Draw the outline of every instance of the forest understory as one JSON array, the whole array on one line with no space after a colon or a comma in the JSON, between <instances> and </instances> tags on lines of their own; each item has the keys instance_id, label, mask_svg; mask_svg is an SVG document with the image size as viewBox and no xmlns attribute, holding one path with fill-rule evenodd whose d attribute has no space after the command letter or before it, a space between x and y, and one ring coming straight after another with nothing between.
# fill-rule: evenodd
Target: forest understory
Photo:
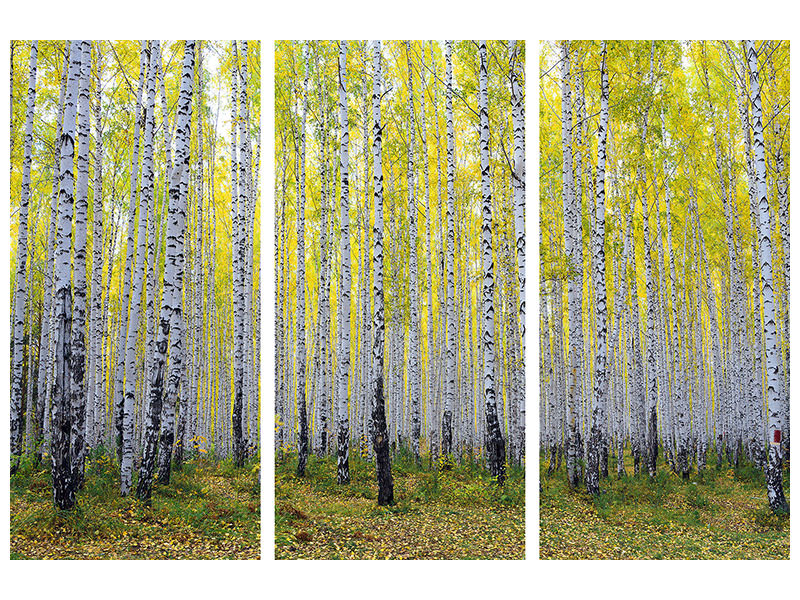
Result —
<instances>
[{"instance_id":1,"label":"forest understory","mask_svg":"<svg viewBox=\"0 0 800 600\"><path fill-rule=\"evenodd\" d=\"M411 455L402 453L391 462L396 503L391 506L376 506L377 490L374 461L355 455L350 456L351 483L344 486L336 485L336 458L310 456L304 479L295 476L296 457L289 454L276 459L275 494L275 559L524 559L525 545L525 483L523 469L510 467L505 485L499 488L482 465L467 461L448 470L427 470L428 462L423 456L422 466L418 466Z\"/></svg>"},{"instance_id":2,"label":"forest understory","mask_svg":"<svg viewBox=\"0 0 800 600\"><path fill-rule=\"evenodd\" d=\"M85 486L77 495L75 508L61 511L53 506L49 460L36 465L26 458L21 467L11 478L10 501L10 559L260 559L260 502L259 463L252 460L240 468L235 468L231 459L218 461L204 457L185 462L181 470L173 470L170 486L154 485L150 507L133 496L119 497L119 466L99 452L87 460Z\"/></svg>"},{"instance_id":3,"label":"forest understory","mask_svg":"<svg viewBox=\"0 0 800 600\"><path fill-rule=\"evenodd\" d=\"M720 469L716 469L716 455L711 451L708 457L709 467L699 474L695 472L685 482L661 459L656 477L652 482L645 471L636 476L627 475L618 480L614 473L600 481L600 495L593 498L582 488L578 491L570 491L563 471L548 475L548 461L542 456L540 460L540 559L789 559L789 516L774 514L768 507L763 472L744 462L737 469L724 462ZM784 492L790 501L788 468L784 473ZM633 460L625 455L626 473L633 473ZM610 460L612 472L616 462Z\"/></svg>"}]
</instances>

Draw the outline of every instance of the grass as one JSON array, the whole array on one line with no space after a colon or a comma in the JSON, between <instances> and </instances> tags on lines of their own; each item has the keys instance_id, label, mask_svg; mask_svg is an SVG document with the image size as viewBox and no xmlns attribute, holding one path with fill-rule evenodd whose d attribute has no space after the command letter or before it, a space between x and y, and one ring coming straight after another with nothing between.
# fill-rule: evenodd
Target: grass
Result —
<instances>
[{"instance_id":1,"label":"grass","mask_svg":"<svg viewBox=\"0 0 800 600\"><path fill-rule=\"evenodd\" d=\"M387 507L378 507L374 464L357 456L350 458L351 484L341 486L336 484L336 457L310 457L305 478L296 478L296 457L289 455L276 459L275 554L276 559L524 559L524 513L525 499L524 470L511 468L508 480L500 489L482 467L474 463L466 463L441 472L427 470L417 465L411 457L401 452L392 461L395 505Z\"/></svg>"},{"instance_id":2,"label":"grass","mask_svg":"<svg viewBox=\"0 0 800 600\"><path fill-rule=\"evenodd\" d=\"M717 472L715 456L708 459L709 468L685 481L673 474L663 462L659 462L657 477L651 482L646 474L616 478L616 461L609 461L610 478L601 480L601 494L593 499L584 490L572 491L568 489L564 467L553 476L547 476L547 462L541 456L540 471L542 490L540 497L540 559L789 559L789 518L771 513L768 507L762 472L748 465L733 469L726 466ZM626 472L633 473L632 463L626 456ZM784 488L789 499L788 477Z\"/></svg>"},{"instance_id":3,"label":"grass","mask_svg":"<svg viewBox=\"0 0 800 600\"><path fill-rule=\"evenodd\" d=\"M197 458L185 463L181 472L173 469L170 486L154 486L151 506L146 506L132 495L124 498L119 495L119 475L116 463L103 454L96 454L87 461L85 486L78 493L76 505L72 510L63 511L53 507L49 466L45 461L39 467L26 460L19 471L11 477L10 502L11 521L10 540L11 559L258 559L260 555L260 494L257 462L236 470L229 461L218 462L207 458Z\"/></svg>"}]
</instances>

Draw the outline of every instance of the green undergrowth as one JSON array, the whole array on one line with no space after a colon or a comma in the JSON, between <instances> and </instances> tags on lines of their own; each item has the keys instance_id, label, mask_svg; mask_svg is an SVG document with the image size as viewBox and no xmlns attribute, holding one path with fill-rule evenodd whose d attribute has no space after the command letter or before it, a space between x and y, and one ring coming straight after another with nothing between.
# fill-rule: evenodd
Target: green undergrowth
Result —
<instances>
[{"instance_id":1,"label":"green undergrowth","mask_svg":"<svg viewBox=\"0 0 800 600\"><path fill-rule=\"evenodd\" d=\"M445 559L524 558L524 517L525 495L524 469L511 468L506 483L499 487L481 465L471 460L453 464L446 470L430 469L426 459L419 464L408 453L401 451L392 460L395 504L385 507L378 507L374 463L356 455L350 458L351 483L339 486L336 481L336 457L310 456L304 478L296 477L296 456L288 453L276 458L275 519L275 558L360 558L441 558Z\"/></svg>"},{"instance_id":2,"label":"green undergrowth","mask_svg":"<svg viewBox=\"0 0 800 600\"><path fill-rule=\"evenodd\" d=\"M724 463L722 469L716 469L716 458L712 453L708 459L709 467L700 473L693 472L687 482L671 472L663 461L659 461L657 475L651 480L646 472L634 477L632 462L626 455L625 466L627 475L618 480L616 473L616 460L609 460L610 478L601 479L601 493L594 498L583 490L569 490L564 465L552 476L547 475L548 462L541 456L540 469L542 488L540 496L540 557L560 559L789 559L789 515L775 515L768 507L763 473L749 464L733 468ZM788 476L785 480L785 493L789 498Z\"/></svg>"},{"instance_id":3,"label":"green undergrowth","mask_svg":"<svg viewBox=\"0 0 800 600\"><path fill-rule=\"evenodd\" d=\"M152 499L149 506L130 495L124 498L119 495L119 471L116 462L105 453L95 452L87 459L85 483L77 496L76 505L70 510L59 510L53 506L49 462L36 465L29 459L24 459L19 471L11 477L11 559L106 558L137 559L200 559L209 558L258 559L260 554L260 505L259 464L253 460L242 468L235 468L229 460L221 461L199 456L185 462L180 470L173 468L170 485L154 485Z\"/></svg>"}]
</instances>

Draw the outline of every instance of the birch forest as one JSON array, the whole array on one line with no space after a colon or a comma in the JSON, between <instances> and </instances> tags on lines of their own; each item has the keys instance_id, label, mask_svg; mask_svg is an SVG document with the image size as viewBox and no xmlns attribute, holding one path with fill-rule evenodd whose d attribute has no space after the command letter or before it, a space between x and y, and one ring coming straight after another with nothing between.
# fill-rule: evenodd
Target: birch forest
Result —
<instances>
[{"instance_id":1,"label":"birch forest","mask_svg":"<svg viewBox=\"0 0 800 600\"><path fill-rule=\"evenodd\" d=\"M518 41L373 41L280 41L275 46L275 388L276 484L275 548L276 558L523 558L524 551L525 384L524 380L525 252L525 125L524 118L525 42Z\"/></svg>"},{"instance_id":2,"label":"birch forest","mask_svg":"<svg viewBox=\"0 0 800 600\"><path fill-rule=\"evenodd\" d=\"M260 45L253 41L11 41L11 325L11 558L258 558L259 551L260 180Z\"/></svg>"},{"instance_id":3,"label":"birch forest","mask_svg":"<svg viewBox=\"0 0 800 600\"><path fill-rule=\"evenodd\" d=\"M789 558L789 296L790 284L789 191L789 43L785 41L563 41L540 43L540 274L539 338L540 424L540 553L542 558Z\"/></svg>"}]
</instances>

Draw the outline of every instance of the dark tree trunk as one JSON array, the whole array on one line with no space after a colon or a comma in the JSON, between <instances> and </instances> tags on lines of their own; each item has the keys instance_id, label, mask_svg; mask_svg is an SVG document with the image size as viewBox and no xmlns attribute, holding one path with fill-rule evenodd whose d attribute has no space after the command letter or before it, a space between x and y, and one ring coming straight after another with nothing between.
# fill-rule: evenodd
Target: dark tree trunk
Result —
<instances>
[{"instance_id":1,"label":"dark tree trunk","mask_svg":"<svg viewBox=\"0 0 800 600\"><path fill-rule=\"evenodd\" d=\"M389 439L386 420L384 395L383 390L383 375L378 373L372 410L373 418L373 445L376 456L378 489L378 503L381 506L394 504L393 487L389 448Z\"/></svg>"}]
</instances>

